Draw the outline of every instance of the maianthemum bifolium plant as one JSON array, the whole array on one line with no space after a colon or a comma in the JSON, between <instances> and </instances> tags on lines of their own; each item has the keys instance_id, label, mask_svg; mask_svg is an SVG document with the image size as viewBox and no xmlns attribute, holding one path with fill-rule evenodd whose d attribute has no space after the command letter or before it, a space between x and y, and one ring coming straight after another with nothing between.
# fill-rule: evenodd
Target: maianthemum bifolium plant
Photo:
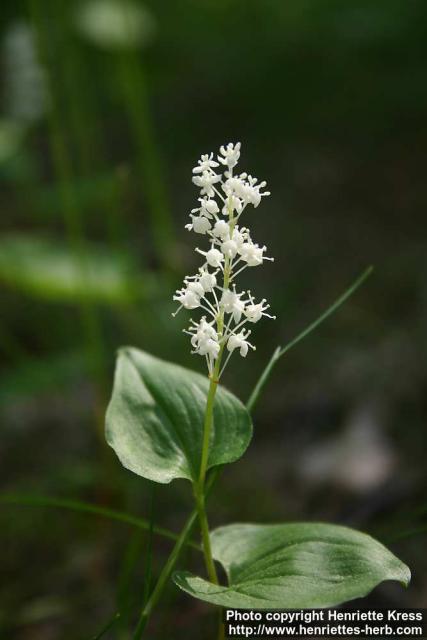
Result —
<instances>
[{"instance_id":1,"label":"maianthemum bifolium plant","mask_svg":"<svg viewBox=\"0 0 427 640\"><path fill-rule=\"evenodd\" d=\"M207 577L198 577L184 570L173 573L175 584L193 597L220 607L262 609L292 609L333 606L365 595L383 580L396 580L407 586L410 579L409 568L372 537L346 527L323 523L229 524L210 532L206 508L206 497L223 465L238 460L248 447L252 433L251 412L274 365L282 355L315 328L347 298L369 274L369 270L326 312L285 347L275 351L255 386L246 406L220 384L221 374L234 353L246 358L253 347L250 328L264 317L272 319L266 299L257 300L251 292L238 290L238 276L243 270L261 266L267 259L266 248L253 241L246 221L267 194L266 184L246 173L236 173L240 156L240 143L221 146L219 155L203 154L193 170L193 182L200 190L199 204L190 214L191 222L185 226L206 242L194 250L204 258L197 274L185 278L184 285L173 297L179 306L174 315L183 308L198 314L186 331L190 337L192 352L206 359L207 376L162 360L132 347L121 348L118 355L113 391L106 418L106 438L126 468L151 481L166 484L179 477L189 480L192 486L195 507L141 612L134 639L140 638L197 520L199 524ZM215 561L223 565L228 584L219 584ZM220 623L219 638L225 633Z\"/></svg>"}]
</instances>

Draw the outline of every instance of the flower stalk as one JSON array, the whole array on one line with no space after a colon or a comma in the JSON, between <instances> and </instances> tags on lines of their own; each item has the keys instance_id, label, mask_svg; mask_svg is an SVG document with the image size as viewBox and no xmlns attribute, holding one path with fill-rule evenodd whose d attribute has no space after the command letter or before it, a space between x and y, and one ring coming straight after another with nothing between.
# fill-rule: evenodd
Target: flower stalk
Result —
<instances>
[{"instance_id":1,"label":"flower stalk","mask_svg":"<svg viewBox=\"0 0 427 640\"><path fill-rule=\"evenodd\" d=\"M245 173L235 176L233 170L240 158L240 143L230 144L221 147L216 161L211 154L202 155L193 171L193 183L200 188L199 206L190 212L191 223L185 225L188 230L209 237L211 247L206 250L195 249L205 260L196 275L185 277L183 288L175 293L174 298L180 305L174 316L183 308L192 310L200 309L205 313L198 322L191 320L190 327L184 332L190 335L193 352L205 357L208 370L209 384L204 420L199 475L192 485L200 527L207 574L213 583L219 584L211 548L208 520L205 507L206 477L209 464L209 452L211 436L214 425L214 404L219 380L233 353L237 350L245 358L249 350L256 348L247 340L252 331L243 328L248 323L256 323L264 316L272 318L266 311L269 307L264 298L257 304L249 291L237 292L235 278L248 267L260 266L265 260L273 260L264 255L266 248L253 242L248 228L239 225L240 216L248 205L258 206L263 196L270 194L262 190L266 184ZM224 168L223 175L217 174L216 170L222 164ZM224 636L223 626L220 622L220 637ZM225 349L228 353L222 366Z\"/></svg>"}]
</instances>

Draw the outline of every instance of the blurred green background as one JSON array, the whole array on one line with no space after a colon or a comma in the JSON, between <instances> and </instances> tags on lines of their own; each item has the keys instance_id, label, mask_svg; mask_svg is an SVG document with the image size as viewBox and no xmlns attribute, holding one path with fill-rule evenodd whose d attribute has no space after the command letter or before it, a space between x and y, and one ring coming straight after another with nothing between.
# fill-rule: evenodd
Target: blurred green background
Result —
<instances>
[{"instance_id":1,"label":"blurred green background","mask_svg":"<svg viewBox=\"0 0 427 640\"><path fill-rule=\"evenodd\" d=\"M413 581L407 592L392 583L379 587L363 604L379 606L427 606L426 389L427 266L425 153L427 138L427 4L419 0L180 0L147 1L129 0L3 0L0 11L1 99L0 122L0 236L1 469L2 491L79 499L149 517L177 532L192 507L188 482L155 487L124 470L103 442L103 419L112 384L115 349L128 343L203 372L205 362L189 353L188 341L181 331L189 319L185 312L171 320L173 290L198 263L191 237L183 228L198 196L190 175L198 156L230 141L243 141L241 168L267 180L272 194L247 220L257 241L266 244L277 261L251 273L250 287L258 297L267 296L278 319L256 326L257 351L229 366L225 382L244 401L275 346L284 344L325 309L368 264L375 265L374 275L332 318L280 362L255 413L255 438L245 458L226 470L210 501L211 526L239 521L327 520L351 525L376 535L413 569ZM130 606L130 616L103 637L126 639L143 597L147 536L116 522L57 509L0 505L0 637L10 640L88 639L97 634L119 608ZM149 638L206 638L213 632L212 610L170 587L149 628ZM157 575L171 544L155 537L153 571ZM181 567L203 568L194 552L181 560Z\"/></svg>"}]
</instances>

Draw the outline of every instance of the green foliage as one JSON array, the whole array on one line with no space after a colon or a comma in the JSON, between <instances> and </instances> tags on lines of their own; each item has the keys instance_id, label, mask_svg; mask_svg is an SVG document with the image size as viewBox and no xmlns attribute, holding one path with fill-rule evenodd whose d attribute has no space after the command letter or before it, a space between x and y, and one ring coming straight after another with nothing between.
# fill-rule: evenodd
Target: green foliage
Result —
<instances>
[{"instance_id":1,"label":"green foliage","mask_svg":"<svg viewBox=\"0 0 427 640\"><path fill-rule=\"evenodd\" d=\"M100 302L115 303L125 303L133 298L129 261L125 256L98 246L87 247L78 255L62 242L47 238L14 234L3 236L0 242L0 281L23 292L48 300L71 300L87 299Z\"/></svg>"},{"instance_id":2,"label":"green foliage","mask_svg":"<svg viewBox=\"0 0 427 640\"><path fill-rule=\"evenodd\" d=\"M213 557L222 564L228 576L229 587L221 587L186 572L177 572L174 578L177 585L192 596L217 605L234 608L255 608L260 609L320 607L334 606L346 601L367 595L372 589L384 580L396 580L407 586L410 580L410 570L379 542L367 535L342 526L313 523L274 525L236 524L217 529L211 535Z\"/></svg>"},{"instance_id":3,"label":"green foliage","mask_svg":"<svg viewBox=\"0 0 427 640\"><path fill-rule=\"evenodd\" d=\"M163 361L135 348L122 348L118 355L113 392L106 416L106 440L115 451L124 467L141 476L160 483L167 483L176 478L185 478L195 482L199 472L202 447L204 417L209 383L206 377L177 365ZM208 463L208 468L235 461L244 453L250 441L252 433L251 419L244 405L232 394L220 386L216 396Z\"/></svg>"}]
</instances>

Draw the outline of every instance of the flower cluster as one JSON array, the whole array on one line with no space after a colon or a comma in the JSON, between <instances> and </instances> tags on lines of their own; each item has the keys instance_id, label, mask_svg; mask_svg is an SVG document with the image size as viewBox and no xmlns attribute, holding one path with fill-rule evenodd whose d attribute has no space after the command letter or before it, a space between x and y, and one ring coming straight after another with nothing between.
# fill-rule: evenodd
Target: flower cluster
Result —
<instances>
[{"instance_id":1,"label":"flower cluster","mask_svg":"<svg viewBox=\"0 0 427 640\"><path fill-rule=\"evenodd\" d=\"M241 144L230 143L221 147L215 160L213 153L202 155L193 171L193 182L200 190L199 205L190 212L191 221L185 228L208 238L209 246L205 251L197 247L195 251L203 256L204 262L196 275L185 277L183 287L176 292L173 298L180 305L174 316L181 308L200 309L205 313L199 322L192 321L186 333L190 335L193 352L205 357L210 375L218 379L233 352L237 349L242 357L246 357L248 350L256 348L248 341L251 332L245 325L258 322L263 316L274 318L266 312L269 306L264 299L257 303L250 291L236 291L235 279L244 269L261 265L266 260L274 260L265 255L266 248L252 241L249 229L240 225L240 217L248 205L258 207L263 197L270 193L263 190L267 185L244 172L234 176L233 171L239 160ZM228 355L221 369L222 354L226 348Z\"/></svg>"}]
</instances>

